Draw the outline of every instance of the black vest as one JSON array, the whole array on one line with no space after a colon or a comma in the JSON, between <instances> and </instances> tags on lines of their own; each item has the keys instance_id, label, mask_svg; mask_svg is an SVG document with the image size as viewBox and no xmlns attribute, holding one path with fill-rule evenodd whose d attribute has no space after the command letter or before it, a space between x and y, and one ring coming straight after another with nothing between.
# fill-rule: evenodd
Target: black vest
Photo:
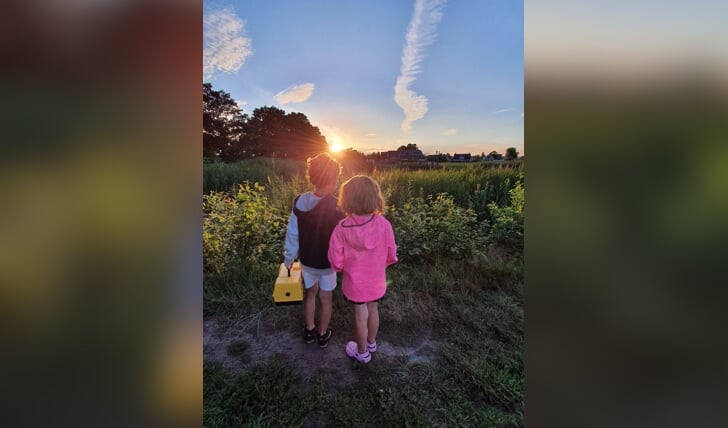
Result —
<instances>
[{"instance_id":1,"label":"black vest","mask_svg":"<svg viewBox=\"0 0 728 428\"><path fill-rule=\"evenodd\" d=\"M293 211L297 218L299 237L299 257L302 264L309 267L320 269L330 268L328 257L329 240L332 232L339 221L346 216L337 208L337 199L332 195L327 195L321 199L311 211L301 211L296 206L299 197L295 197Z\"/></svg>"}]
</instances>

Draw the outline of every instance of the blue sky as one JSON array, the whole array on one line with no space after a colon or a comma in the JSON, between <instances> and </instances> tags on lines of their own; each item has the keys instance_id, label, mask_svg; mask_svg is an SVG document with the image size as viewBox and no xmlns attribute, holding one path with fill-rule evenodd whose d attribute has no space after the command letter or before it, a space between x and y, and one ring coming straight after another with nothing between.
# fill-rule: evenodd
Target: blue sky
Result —
<instances>
[{"instance_id":1,"label":"blue sky","mask_svg":"<svg viewBox=\"0 0 728 428\"><path fill-rule=\"evenodd\" d=\"M204 1L204 79L216 89L228 92L247 113L265 105L305 114L329 141L367 153L394 149L403 144L416 143L426 154L440 152L477 154L514 147L523 155L523 2L515 0L374 0L370 1L348 0L268 0L264 1Z\"/></svg>"}]
</instances>

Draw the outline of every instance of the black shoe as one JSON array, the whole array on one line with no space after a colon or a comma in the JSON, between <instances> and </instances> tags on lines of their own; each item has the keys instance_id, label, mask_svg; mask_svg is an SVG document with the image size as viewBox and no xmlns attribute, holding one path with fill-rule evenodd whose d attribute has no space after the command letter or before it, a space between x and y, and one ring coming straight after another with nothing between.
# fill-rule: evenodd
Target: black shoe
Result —
<instances>
[{"instance_id":1,"label":"black shoe","mask_svg":"<svg viewBox=\"0 0 728 428\"><path fill-rule=\"evenodd\" d=\"M326 348L328 345L329 339L331 338L332 334L332 329L328 327L324 335L318 335L318 343L320 348Z\"/></svg>"},{"instance_id":2,"label":"black shoe","mask_svg":"<svg viewBox=\"0 0 728 428\"><path fill-rule=\"evenodd\" d=\"M303 333L303 337L307 344L308 343L313 343L316 338L315 326L313 329L309 330L304 326Z\"/></svg>"}]
</instances>

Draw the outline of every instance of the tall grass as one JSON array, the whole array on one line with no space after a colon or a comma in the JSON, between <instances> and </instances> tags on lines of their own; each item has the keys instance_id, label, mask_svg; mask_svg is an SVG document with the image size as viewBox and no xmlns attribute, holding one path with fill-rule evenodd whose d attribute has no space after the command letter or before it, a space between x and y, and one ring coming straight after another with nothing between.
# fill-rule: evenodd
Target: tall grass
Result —
<instances>
[{"instance_id":1,"label":"tall grass","mask_svg":"<svg viewBox=\"0 0 728 428\"><path fill-rule=\"evenodd\" d=\"M520 162L505 167L480 164L459 165L455 168L443 167L436 169L423 169L413 170L396 168L376 169L370 175L379 182L386 197L388 205L402 206L411 198L448 193L459 206L473 209L481 220L491 220L488 205L494 203L499 206L507 206L510 202L510 190L524 181L524 164ZM285 212L290 211L292 200L298 194L311 188L305 178L305 163L301 161L264 158L244 160L233 164L217 163L206 163L203 167L203 189L206 194L212 191L230 191L236 184L257 182L265 186L269 198L273 206ZM341 183L359 171L345 169L347 175L341 176Z\"/></svg>"},{"instance_id":2,"label":"tall grass","mask_svg":"<svg viewBox=\"0 0 728 428\"><path fill-rule=\"evenodd\" d=\"M273 181L285 181L291 178L301 176L305 173L305 162L287 159L263 158L252 158L233 163L215 162L204 162L203 167L203 192L206 194L212 191L229 191L237 185L246 181L264 184Z\"/></svg>"},{"instance_id":3,"label":"tall grass","mask_svg":"<svg viewBox=\"0 0 728 428\"><path fill-rule=\"evenodd\" d=\"M441 193L446 193L454 198L455 203L460 206L474 209L480 219L489 219L488 203L494 202L500 206L508 205L510 201L509 191L519 183L523 183L523 166L512 168L495 168L477 164L473 164L462 168L452 169L422 170L412 171L393 169L376 172L373 177L378 180L387 198L388 205L403 206L411 197L434 195Z\"/></svg>"}]
</instances>

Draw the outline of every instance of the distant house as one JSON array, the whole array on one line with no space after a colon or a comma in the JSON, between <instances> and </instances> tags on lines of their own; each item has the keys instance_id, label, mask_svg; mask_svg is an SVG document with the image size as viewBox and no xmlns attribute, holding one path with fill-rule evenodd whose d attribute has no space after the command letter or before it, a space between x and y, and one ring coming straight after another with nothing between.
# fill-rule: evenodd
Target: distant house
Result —
<instances>
[{"instance_id":1,"label":"distant house","mask_svg":"<svg viewBox=\"0 0 728 428\"><path fill-rule=\"evenodd\" d=\"M455 153L452 157L452 162L470 162L472 161L472 157L470 153L464 154Z\"/></svg>"}]
</instances>

